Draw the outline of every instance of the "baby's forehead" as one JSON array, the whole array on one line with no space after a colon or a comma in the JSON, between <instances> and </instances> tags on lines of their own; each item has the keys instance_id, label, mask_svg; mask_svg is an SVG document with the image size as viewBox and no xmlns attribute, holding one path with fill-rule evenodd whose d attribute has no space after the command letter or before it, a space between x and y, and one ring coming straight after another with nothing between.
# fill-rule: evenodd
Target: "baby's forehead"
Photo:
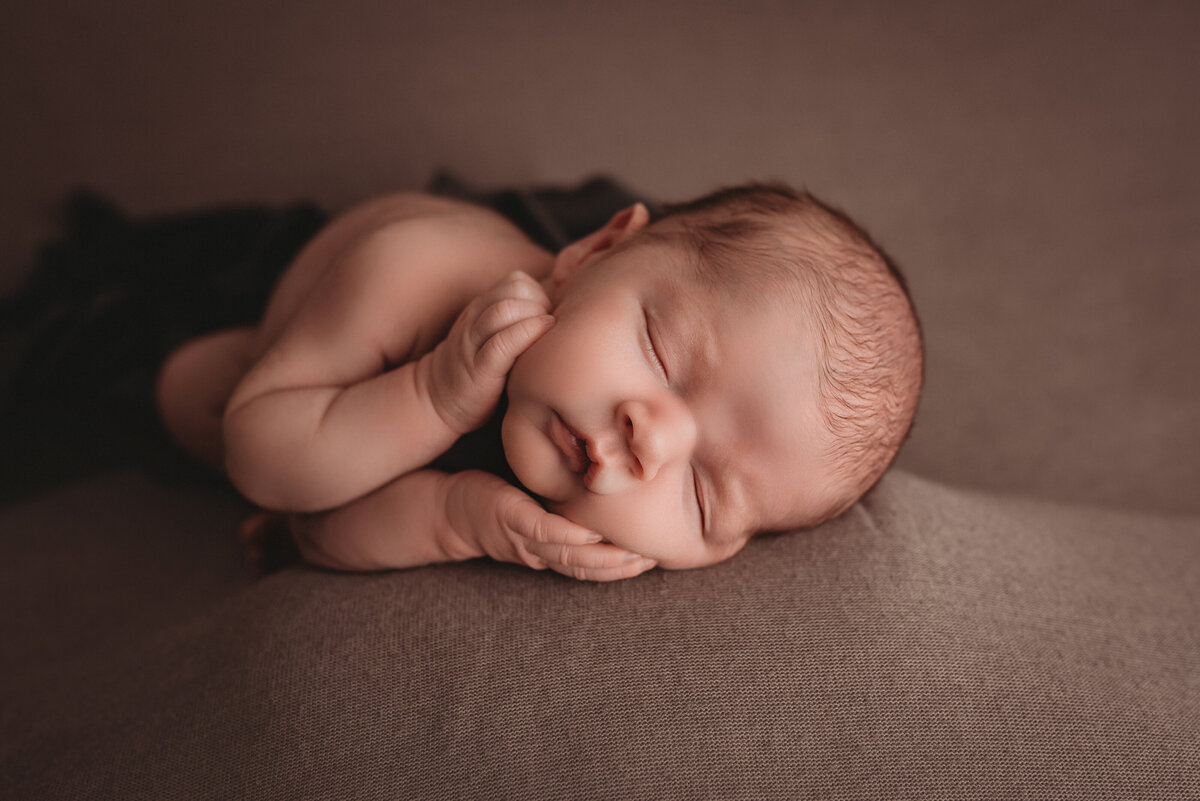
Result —
<instances>
[{"instance_id":1,"label":"baby's forehead","mask_svg":"<svg viewBox=\"0 0 1200 801\"><path fill-rule=\"evenodd\" d=\"M809 293L803 272L777 244L751 240L712 241L690 236L685 229L667 226L664 222L643 231L626 245L631 252L641 252L664 281L671 296L684 299L705 299L717 301L722 308L735 307L743 312L759 315L767 311L784 312L807 306ZM786 321L786 315L776 314L772 320L781 325Z\"/></svg>"},{"instance_id":2,"label":"baby's forehead","mask_svg":"<svg viewBox=\"0 0 1200 801\"><path fill-rule=\"evenodd\" d=\"M780 369L781 364L799 357L807 359L819 350L807 293L798 287L789 287L754 275L752 270L729 270L717 275L698 266L696 257L680 245L669 247L655 247L647 260L652 276L651 299L663 317L662 322L697 348L708 351L714 366L720 369L731 363L761 371ZM742 331L748 332L745 337L735 336Z\"/></svg>"},{"instance_id":3,"label":"baby's forehead","mask_svg":"<svg viewBox=\"0 0 1200 801\"><path fill-rule=\"evenodd\" d=\"M759 310L717 309L711 318L692 319L680 332L680 341L702 355L701 375L693 382L684 379L682 391L702 425L700 461L711 465L712 479L732 512L724 530L743 533L800 525L818 515L835 474L827 460L831 436L819 403L820 351L812 334L774 303Z\"/></svg>"}]
</instances>

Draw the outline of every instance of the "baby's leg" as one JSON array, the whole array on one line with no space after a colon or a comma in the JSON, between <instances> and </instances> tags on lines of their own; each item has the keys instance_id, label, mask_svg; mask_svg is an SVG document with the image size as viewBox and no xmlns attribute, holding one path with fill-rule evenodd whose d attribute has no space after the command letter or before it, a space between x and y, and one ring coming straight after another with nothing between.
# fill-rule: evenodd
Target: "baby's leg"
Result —
<instances>
[{"instance_id":1,"label":"baby's leg","mask_svg":"<svg viewBox=\"0 0 1200 801\"><path fill-rule=\"evenodd\" d=\"M374 202L348 213L324 229L303 248L274 286L260 322L256 327L231 328L188 341L169 356L159 374L156 390L159 412L168 431L190 455L224 473L221 422L227 401L243 376L282 333L339 252L371 225L379 225L382 214L391 209L386 202Z\"/></svg>"},{"instance_id":2,"label":"baby's leg","mask_svg":"<svg viewBox=\"0 0 1200 801\"><path fill-rule=\"evenodd\" d=\"M240 380L251 367L257 355L254 346L256 329L251 327L227 329L190 340L173 352L166 361L157 378L156 399L161 417L167 430L188 453L216 470L223 472L224 455L221 428L221 423L226 403Z\"/></svg>"}]
</instances>

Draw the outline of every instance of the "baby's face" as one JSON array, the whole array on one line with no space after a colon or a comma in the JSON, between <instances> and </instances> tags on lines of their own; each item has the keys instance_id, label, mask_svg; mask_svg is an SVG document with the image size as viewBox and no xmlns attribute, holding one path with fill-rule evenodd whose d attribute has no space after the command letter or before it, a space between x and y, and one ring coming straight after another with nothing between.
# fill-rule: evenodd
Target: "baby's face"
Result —
<instances>
[{"instance_id":1,"label":"baby's face","mask_svg":"<svg viewBox=\"0 0 1200 801\"><path fill-rule=\"evenodd\" d=\"M612 253L594 252L549 286L557 323L517 360L507 386L509 406L503 422L503 443L510 466L528 489L543 498L551 510L592 529L620 547L653 558L664 568L690 568L715 563L734 555L757 530L795 526L832 498L829 466L823 455L830 440L817 406L817 351L801 311L784 311L782 303L734 301L692 279L683 254L666 244L648 243Z\"/></svg>"}]
</instances>

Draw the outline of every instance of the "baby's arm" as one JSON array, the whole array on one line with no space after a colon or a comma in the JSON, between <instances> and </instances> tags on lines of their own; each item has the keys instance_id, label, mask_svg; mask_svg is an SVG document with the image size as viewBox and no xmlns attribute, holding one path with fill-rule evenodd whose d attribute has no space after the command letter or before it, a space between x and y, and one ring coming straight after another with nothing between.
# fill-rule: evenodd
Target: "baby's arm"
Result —
<instances>
[{"instance_id":1,"label":"baby's arm","mask_svg":"<svg viewBox=\"0 0 1200 801\"><path fill-rule=\"evenodd\" d=\"M537 570L548 568L575 578L602 581L632 577L654 566L654 562L601 541L599 535L545 510L522 491L490 473L472 470L451 475L431 470L422 470L404 475L363 498L330 512L293 516L292 532L301 556L309 563L340 570L376 570L401 568L487 556L497 560L523 564Z\"/></svg>"},{"instance_id":2,"label":"baby's arm","mask_svg":"<svg viewBox=\"0 0 1200 801\"><path fill-rule=\"evenodd\" d=\"M498 271L519 266L543 267L546 254L527 241L468 211L401 220L371 232L349 247L315 284L291 321L235 390L225 414L226 467L233 482L249 498L267 508L309 513L339 506L429 462L488 416L499 399L511 360L549 327L548 299L530 276L511 276L468 305L467 301L493 282ZM463 305L467 307L443 340L444 332Z\"/></svg>"}]
</instances>

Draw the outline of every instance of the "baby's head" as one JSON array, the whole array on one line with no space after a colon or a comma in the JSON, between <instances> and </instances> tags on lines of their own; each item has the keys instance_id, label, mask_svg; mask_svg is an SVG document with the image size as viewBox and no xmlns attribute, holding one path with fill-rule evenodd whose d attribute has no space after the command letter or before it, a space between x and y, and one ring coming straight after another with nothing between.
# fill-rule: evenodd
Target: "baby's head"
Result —
<instances>
[{"instance_id":1,"label":"baby's head","mask_svg":"<svg viewBox=\"0 0 1200 801\"><path fill-rule=\"evenodd\" d=\"M734 555L757 532L811 526L840 514L872 486L892 462L911 425L922 383L923 357L919 326L902 278L885 254L847 216L785 186L756 184L726 190L670 208L656 220L639 204L618 214L605 227L561 251L547 285L557 323L518 359L510 376L503 434L506 457L519 479L554 511L593 529L623 548L654 558L665 568L709 565Z\"/></svg>"}]
</instances>

